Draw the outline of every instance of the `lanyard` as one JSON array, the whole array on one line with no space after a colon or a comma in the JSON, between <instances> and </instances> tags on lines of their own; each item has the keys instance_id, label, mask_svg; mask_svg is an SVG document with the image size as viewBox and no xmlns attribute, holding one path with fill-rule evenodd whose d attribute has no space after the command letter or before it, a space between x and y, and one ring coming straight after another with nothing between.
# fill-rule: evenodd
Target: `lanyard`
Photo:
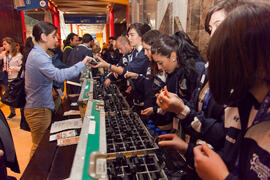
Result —
<instances>
[{"instance_id":1,"label":"lanyard","mask_svg":"<svg viewBox=\"0 0 270 180\"><path fill-rule=\"evenodd\" d=\"M268 91L268 92L260 106L258 113L257 113L255 118L252 124L252 126L259 123L265 119L263 118L267 115L269 115L269 113L267 113L270 103L270 91Z\"/></svg>"},{"instance_id":2,"label":"lanyard","mask_svg":"<svg viewBox=\"0 0 270 180\"><path fill-rule=\"evenodd\" d=\"M135 58L136 56L136 50L134 48L131 53L128 55L129 59L129 63L128 64L132 62L134 56Z\"/></svg>"},{"instance_id":3,"label":"lanyard","mask_svg":"<svg viewBox=\"0 0 270 180\"><path fill-rule=\"evenodd\" d=\"M11 56L10 58L8 54L6 57L6 70L10 69L9 68L9 64L12 58Z\"/></svg>"},{"instance_id":4,"label":"lanyard","mask_svg":"<svg viewBox=\"0 0 270 180\"><path fill-rule=\"evenodd\" d=\"M205 110L207 109L209 102L211 95L210 97L210 92L209 88L208 88L204 98L203 101L203 105L202 109Z\"/></svg>"},{"instance_id":5,"label":"lanyard","mask_svg":"<svg viewBox=\"0 0 270 180\"><path fill-rule=\"evenodd\" d=\"M12 57L11 58L8 54L7 57L7 62L9 63L11 61Z\"/></svg>"},{"instance_id":6,"label":"lanyard","mask_svg":"<svg viewBox=\"0 0 270 180\"><path fill-rule=\"evenodd\" d=\"M126 56L127 60L127 66L132 60L132 53L131 53Z\"/></svg>"}]
</instances>

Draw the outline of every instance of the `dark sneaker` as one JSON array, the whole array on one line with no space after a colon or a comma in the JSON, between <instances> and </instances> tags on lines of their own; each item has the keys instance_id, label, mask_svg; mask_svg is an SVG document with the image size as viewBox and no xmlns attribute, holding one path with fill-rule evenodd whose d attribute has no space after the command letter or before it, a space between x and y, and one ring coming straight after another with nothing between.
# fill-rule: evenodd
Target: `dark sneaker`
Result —
<instances>
[{"instance_id":1,"label":"dark sneaker","mask_svg":"<svg viewBox=\"0 0 270 180\"><path fill-rule=\"evenodd\" d=\"M12 113L6 118L10 119L16 116L16 114Z\"/></svg>"}]
</instances>

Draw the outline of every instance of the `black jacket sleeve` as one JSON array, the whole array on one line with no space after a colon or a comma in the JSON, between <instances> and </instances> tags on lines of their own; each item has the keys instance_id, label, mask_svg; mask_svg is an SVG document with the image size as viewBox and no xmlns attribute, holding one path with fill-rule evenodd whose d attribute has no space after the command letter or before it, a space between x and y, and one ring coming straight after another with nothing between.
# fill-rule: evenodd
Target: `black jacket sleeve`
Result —
<instances>
[{"instance_id":1,"label":"black jacket sleeve","mask_svg":"<svg viewBox=\"0 0 270 180\"><path fill-rule=\"evenodd\" d=\"M180 120L185 133L189 134L192 137L197 139L201 139L205 141L213 146L215 150L219 150L220 149L224 146L225 137L226 131L225 133L224 120L224 114L221 115L218 119L216 118L210 117L206 117L204 112L203 111L197 112L194 110L192 108L190 113L184 120Z\"/></svg>"},{"instance_id":2,"label":"black jacket sleeve","mask_svg":"<svg viewBox=\"0 0 270 180\"><path fill-rule=\"evenodd\" d=\"M235 176L234 175L230 173L225 179L226 180L240 180L239 177Z\"/></svg>"}]
</instances>

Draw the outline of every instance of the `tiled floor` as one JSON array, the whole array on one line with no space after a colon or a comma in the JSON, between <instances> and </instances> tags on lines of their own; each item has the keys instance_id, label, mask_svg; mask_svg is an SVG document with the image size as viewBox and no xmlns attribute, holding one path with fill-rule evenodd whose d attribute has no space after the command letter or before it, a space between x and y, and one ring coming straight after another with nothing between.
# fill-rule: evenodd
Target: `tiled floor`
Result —
<instances>
[{"instance_id":1,"label":"tiled floor","mask_svg":"<svg viewBox=\"0 0 270 180\"><path fill-rule=\"evenodd\" d=\"M16 116L13 118L9 120L7 120L12 134L16 152L19 165L21 173L20 174L12 172L8 167L8 175L16 177L17 179L21 179L20 178L29 161L29 157L30 151L32 144L31 140L31 136L30 132L25 131L20 129L20 120L21 118L19 109L16 109ZM0 102L0 107L6 117L8 116L10 112L8 106L4 105Z\"/></svg>"}]
</instances>

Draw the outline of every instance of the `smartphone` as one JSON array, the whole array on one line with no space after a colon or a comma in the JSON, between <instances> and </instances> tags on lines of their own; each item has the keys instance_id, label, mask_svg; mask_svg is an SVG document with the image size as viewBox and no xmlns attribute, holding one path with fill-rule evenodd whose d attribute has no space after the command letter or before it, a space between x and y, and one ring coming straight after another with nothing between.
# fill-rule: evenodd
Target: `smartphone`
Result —
<instances>
[{"instance_id":1,"label":"smartphone","mask_svg":"<svg viewBox=\"0 0 270 180\"><path fill-rule=\"evenodd\" d=\"M99 63L95 61L91 61L90 64L93 65L97 65Z\"/></svg>"}]
</instances>

